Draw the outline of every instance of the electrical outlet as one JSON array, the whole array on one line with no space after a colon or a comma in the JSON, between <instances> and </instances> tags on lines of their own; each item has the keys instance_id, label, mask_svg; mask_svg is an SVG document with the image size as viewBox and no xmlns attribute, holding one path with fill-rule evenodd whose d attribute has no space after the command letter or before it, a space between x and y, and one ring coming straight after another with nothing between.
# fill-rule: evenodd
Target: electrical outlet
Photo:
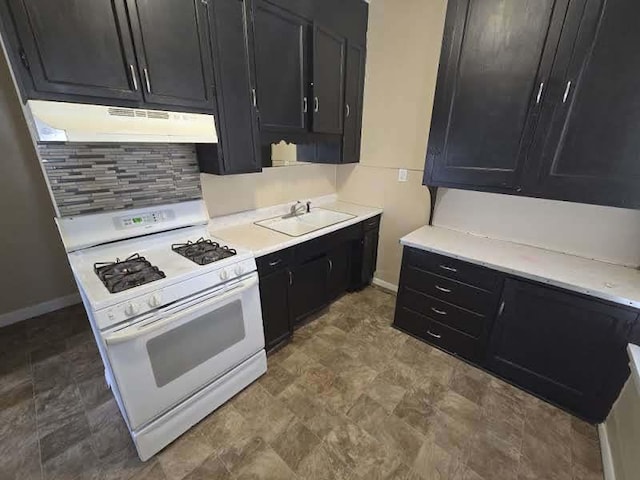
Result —
<instances>
[{"instance_id":1,"label":"electrical outlet","mask_svg":"<svg viewBox=\"0 0 640 480\"><path fill-rule=\"evenodd\" d=\"M407 182L408 180L408 173L407 169L399 169L398 174L398 182Z\"/></svg>"}]
</instances>

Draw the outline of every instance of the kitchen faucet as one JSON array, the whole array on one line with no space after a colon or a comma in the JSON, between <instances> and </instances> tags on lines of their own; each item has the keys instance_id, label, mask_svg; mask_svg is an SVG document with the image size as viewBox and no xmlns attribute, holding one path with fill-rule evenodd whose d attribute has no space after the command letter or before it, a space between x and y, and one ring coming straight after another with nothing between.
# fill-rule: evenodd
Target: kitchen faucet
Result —
<instances>
[{"instance_id":1,"label":"kitchen faucet","mask_svg":"<svg viewBox=\"0 0 640 480\"><path fill-rule=\"evenodd\" d=\"M298 201L295 204L290 207L290 212L286 215L281 218L290 218L298 216L306 212L310 211L310 203L309 201L306 207L302 202Z\"/></svg>"}]
</instances>

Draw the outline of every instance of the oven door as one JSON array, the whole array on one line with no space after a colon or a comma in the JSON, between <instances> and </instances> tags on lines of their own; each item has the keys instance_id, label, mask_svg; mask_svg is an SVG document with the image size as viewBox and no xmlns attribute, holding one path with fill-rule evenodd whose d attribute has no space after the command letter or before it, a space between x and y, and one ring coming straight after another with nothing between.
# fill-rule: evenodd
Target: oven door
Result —
<instances>
[{"instance_id":1,"label":"oven door","mask_svg":"<svg viewBox=\"0 0 640 480\"><path fill-rule=\"evenodd\" d=\"M238 282L197 296L167 307L128 326L106 333L104 338L115 381L127 414L130 428L135 431L264 348L264 340L257 274L255 273Z\"/></svg>"}]
</instances>

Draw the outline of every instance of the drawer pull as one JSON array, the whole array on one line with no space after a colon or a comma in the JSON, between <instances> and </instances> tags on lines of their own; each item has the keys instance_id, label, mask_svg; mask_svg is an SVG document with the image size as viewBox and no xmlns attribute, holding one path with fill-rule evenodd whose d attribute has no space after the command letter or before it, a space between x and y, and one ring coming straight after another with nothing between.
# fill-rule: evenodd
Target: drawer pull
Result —
<instances>
[{"instance_id":1,"label":"drawer pull","mask_svg":"<svg viewBox=\"0 0 640 480\"><path fill-rule=\"evenodd\" d=\"M434 338L439 339L443 338L442 337L441 335L435 334L430 331L427 331L428 335L429 335Z\"/></svg>"},{"instance_id":2,"label":"drawer pull","mask_svg":"<svg viewBox=\"0 0 640 480\"><path fill-rule=\"evenodd\" d=\"M273 267L278 265L282 263L282 259L278 259L278 260L271 262L269 262L269 266Z\"/></svg>"},{"instance_id":3,"label":"drawer pull","mask_svg":"<svg viewBox=\"0 0 640 480\"><path fill-rule=\"evenodd\" d=\"M455 268L444 265L440 265L440 268L445 270L448 271L455 273L457 272L457 269Z\"/></svg>"},{"instance_id":4,"label":"drawer pull","mask_svg":"<svg viewBox=\"0 0 640 480\"><path fill-rule=\"evenodd\" d=\"M452 290L442 287L438 286L440 285L435 285L435 288L440 291L446 293L451 293L452 291Z\"/></svg>"},{"instance_id":5,"label":"drawer pull","mask_svg":"<svg viewBox=\"0 0 640 480\"><path fill-rule=\"evenodd\" d=\"M431 310L436 313L440 315L447 315L447 312L442 310L440 310L436 308L432 307Z\"/></svg>"}]
</instances>

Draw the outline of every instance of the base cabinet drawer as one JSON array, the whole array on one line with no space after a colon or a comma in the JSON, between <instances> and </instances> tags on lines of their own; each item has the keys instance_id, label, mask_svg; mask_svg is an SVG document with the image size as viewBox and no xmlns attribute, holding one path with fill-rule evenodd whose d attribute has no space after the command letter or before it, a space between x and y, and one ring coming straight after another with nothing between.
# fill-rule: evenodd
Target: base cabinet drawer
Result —
<instances>
[{"instance_id":1,"label":"base cabinet drawer","mask_svg":"<svg viewBox=\"0 0 640 480\"><path fill-rule=\"evenodd\" d=\"M483 359L486 348L485 342L453 329L429 318L404 306L397 305L394 323L396 327L422 339L442 349L466 359L477 363Z\"/></svg>"}]
</instances>

